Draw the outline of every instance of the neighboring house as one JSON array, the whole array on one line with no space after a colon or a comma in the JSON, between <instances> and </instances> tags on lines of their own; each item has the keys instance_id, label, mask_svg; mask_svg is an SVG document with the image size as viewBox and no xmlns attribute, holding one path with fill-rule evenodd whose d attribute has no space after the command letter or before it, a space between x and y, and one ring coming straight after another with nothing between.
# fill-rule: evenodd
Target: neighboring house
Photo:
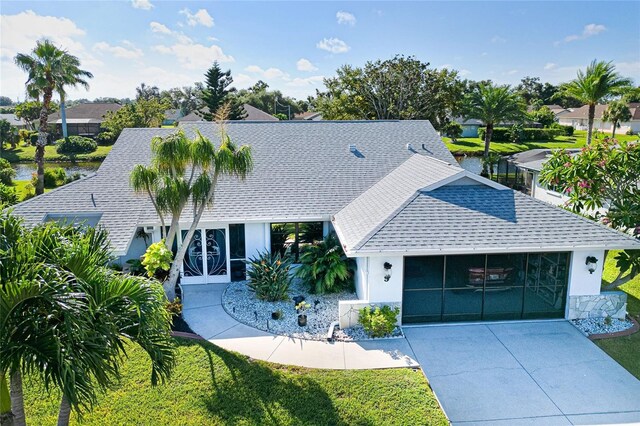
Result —
<instances>
[{"instance_id":1,"label":"neighboring house","mask_svg":"<svg viewBox=\"0 0 640 426\"><path fill-rule=\"evenodd\" d=\"M322 120L322 115L320 112L308 111L307 112L299 113L295 114L293 119L296 120L300 120L317 121Z\"/></svg>"},{"instance_id":2,"label":"neighboring house","mask_svg":"<svg viewBox=\"0 0 640 426\"><path fill-rule=\"evenodd\" d=\"M478 131L480 127L485 127L483 122L480 119L459 117L452 120L461 125L463 131L461 137L464 138L478 138ZM513 122L506 122L495 125L494 127L510 127L517 123ZM541 123L533 122L527 122L524 127L542 127Z\"/></svg>"},{"instance_id":3,"label":"neighboring house","mask_svg":"<svg viewBox=\"0 0 640 426\"><path fill-rule=\"evenodd\" d=\"M101 124L105 119L107 113L117 111L123 106L116 103L82 103L66 108L66 118L68 135L76 135L94 138L100 131ZM49 115L48 119L49 125L53 127L52 131L54 139L62 137L62 124L61 111Z\"/></svg>"},{"instance_id":4,"label":"neighboring house","mask_svg":"<svg viewBox=\"0 0 640 426\"><path fill-rule=\"evenodd\" d=\"M510 189L460 168L428 121L381 121L255 122L231 121L226 129L234 143L251 145L255 168L245 181L223 176L218 183L214 206L205 211L182 267L181 285L228 282L245 279L245 260L263 250L282 251L289 245L295 258L302 243L301 236L319 238L335 229L347 255L357 262L355 283L358 299L339 302L341 327L354 322L358 308L371 304L401 305L403 323L549 318L573 318L586 315L603 316L604 310L585 311L596 302L613 297L599 292L606 249L640 249L640 242L626 235ZM146 232L153 241L160 241L160 222L148 197L131 190L128 176L135 165L151 163L150 140L155 136L168 136L174 129L125 129L97 173L14 206L16 211L29 225L52 220L82 221L108 229L115 254L121 262L141 256L147 247L138 232ZM190 137L197 130L212 140L218 140L217 128L207 123L182 126ZM182 235L190 225L192 206L188 206L181 220ZM591 256L597 259L594 265L585 263Z\"/></svg>"},{"instance_id":5,"label":"neighboring house","mask_svg":"<svg viewBox=\"0 0 640 426\"><path fill-rule=\"evenodd\" d=\"M562 106L554 104L549 104L551 105L542 105L545 106L553 112L557 119L561 114L563 114L572 111L569 109L563 108ZM528 112L532 112L535 108L532 106L527 107Z\"/></svg>"},{"instance_id":6,"label":"neighboring house","mask_svg":"<svg viewBox=\"0 0 640 426\"><path fill-rule=\"evenodd\" d=\"M15 114L11 113L4 113L0 114L0 120L4 120L8 121L11 125L20 129L22 129L26 127L26 123L21 119L16 116Z\"/></svg>"},{"instance_id":7,"label":"neighboring house","mask_svg":"<svg viewBox=\"0 0 640 426\"><path fill-rule=\"evenodd\" d=\"M243 104L243 107L247 115L243 120L246 121L279 121L279 119L263 111L248 104ZM202 122L206 121L195 111L192 112L183 117L176 120L179 123L185 123ZM204 107L203 110L208 112L208 108Z\"/></svg>"},{"instance_id":8,"label":"neighboring house","mask_svg":"<svg viewBox=\"0 0 640 426\"><path fill-rule=\"evenodd\" d=\"M577 130L588 130L588 105L585 105L572 111L561 114L558 118L560 124L573 126ZM640 133L640 103L630 103L628 104L632 117L630 121L619 123L619 127L616 131L617 134L625 133L630 130L635 133ZM595 109L593 129L609 133L612 133L613 128L611 122L604 122L602 119L603 114L607 107L607 105L598 104Z\"/></svg>"},{"instance_id":9,"label":"neighboring house","mask_svg":"<svg viewBox=\"0 0 640 426\"><path fill-rule=\"evenodd\" d=\"M176 124L177 122L183 115L180 109L169 109L165 111L164 118L162 124L164 126L170 126Z\"/></svg>"}]
</instances>

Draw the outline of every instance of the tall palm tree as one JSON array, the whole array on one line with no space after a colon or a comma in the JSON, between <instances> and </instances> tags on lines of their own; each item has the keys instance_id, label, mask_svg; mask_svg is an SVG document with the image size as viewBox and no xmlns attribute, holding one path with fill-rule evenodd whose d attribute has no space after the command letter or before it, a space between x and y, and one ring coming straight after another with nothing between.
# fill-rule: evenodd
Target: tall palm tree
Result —
<instances>
[{"instance_id":1,"label":"tall palm tree","mask_svg":"<svg viewBox=\"0 0 640 426\"><path fill-rule=\"evenodd\" d=\"M490 84L481 84L465 98L465 117L481 120L486 127L484 140L485 144L483 156L484 158L482 176L488 176L487 160L490 150L490 145L494 127L499 124L508 121L521 119L524 115L524 104L518 94L507 85L503 86L499 86Z\"/></svg>"},{"instance_id":2,"label":"tall palm tree","mask_svg":"<svg viewBox=\"0 0 640 426\"><path fill-rule=\"evenodd\" d=\"M54 45L51 41L45 39L38 42L30 54L17 54L14 60L17 66L24 70L29 75L26 84L27 93L31 96L42 94L43 104L40 114L39 125L39 133L36 148L35 160L37 164L37 177L36 194L42 194L44 190L44 158L48 126L48 115L52 98L54 92L61 93L61 101L64 101L64 86L71 86L80 85L89 87L85 79L92 77L91 73L80 69L79 59Z\"/></svg>"},{"instance_id":3,"label":"tall palm tree","mask_svg":"<svg viewBox=\"0 0 640 426\"><path fill-rule=\"evenodd\" d=\"M588 122L587 145L591 144L594 118L596 105L614 95L620 94L632 87L632 80L623 77L615 71L615 66L610 62L599 61L593 60L587 68L585 72L578 70L576 79L562 86L562 91L565 95L579 100L588 106Z\"/></svg>"},{"instance_id":4,"label":"tall palm tree","mask_svg":"<svg viewBox=\"0 0 640 426\"><path fill-rule=\"evenodd\" d=\"M603 113L602 120L605 122L612 122L612 138L615 138L616 129L619 125L619 123L631 120L632 115L627 103L621 100L617 100L609 103L607 107Z\"/></svg>"}]
</instances>

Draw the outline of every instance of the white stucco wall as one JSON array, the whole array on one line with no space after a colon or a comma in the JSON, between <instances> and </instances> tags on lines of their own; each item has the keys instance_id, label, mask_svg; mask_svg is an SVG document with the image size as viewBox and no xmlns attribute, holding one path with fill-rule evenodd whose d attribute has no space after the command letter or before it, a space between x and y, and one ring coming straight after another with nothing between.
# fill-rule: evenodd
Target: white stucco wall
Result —
<instances>
[{"instance_id":1,"label":"white stucco wall","mask_svg":"<svg viewBox=\"0 0 640 426\"><path fill-rule=\"evenodd\" d=\"M540 184L539 179L539 173L535 172L533 173L532 192L532 196L537 199L541 200L550 204L561 206L569 199L566 195L547 189L545 186Z\"/></svg>"},{"instance_id":2,"label":"white stucco wall","mask_svg":"<svg viewBox=\"0 0 640 426\"><path fill-rule=\"evenodd\" d=\"M368 269L368 257L360 257L355 259L356 261L355 285L356 294L360 300L368 300L368 289L367 285Z\"/></svg>"},{"instance_id":3,"label":"white stucco wall","mask_svg":"<svg viewBox=\"0 0 640 426\"><path fill-rule=\"evenodd\" d=\"M373 256L369 257L367 273L367 290L368 296L367 300L372 303L383 302L398 302L402 301L403 280L403 256ZM392 263L391 276L388 282L384 281L385 270L383 265L386 262Z\"/></svg>"},{"instance_id":4,"label":"white stucco wall","mask_svg":"<svg viewBox=\"0 0 640 426\"><path fill-rule=\"evenodd\" d=\"M245 223L245 245L247 258L251 258L257 255L258 252L261 252L269 249L269 244L265 238L266 230L269 228L263 223Z\"/></svg>"},{"instance_id":5,"label":"white stucco wall","mask_svg":"<svg viewBox=\"0 0 640 426\"><path fill-rule=\"evenodd\" d=\"M560 115L559 124L564 125L571 125L577 130L587 130L588 124L588 119L579 119L563 118ZM621 122L616 132L618 134L627 132L630 129L635 132L640 132L640 120L634 120L629 122ZM593 129L609 133L612 133L613 128L611 122L603 122L602 120L596 119L593 124Z\"/></svg>"},{"instance_id":6,"label":"white stucco wall","mask_svg":"<svg viewBox=\"0 0 640 426\"><path fill-rule=\"evenodd\" d=\"M569 288L568 290L569 296L586 295L595 295L600 294L602 276L604 261L604 250L577 250L572 253L571 257L569 275ZM587 256L593 256L597 258L596 270L591 275L585 263Z\"/></svg>"}]
</instances>

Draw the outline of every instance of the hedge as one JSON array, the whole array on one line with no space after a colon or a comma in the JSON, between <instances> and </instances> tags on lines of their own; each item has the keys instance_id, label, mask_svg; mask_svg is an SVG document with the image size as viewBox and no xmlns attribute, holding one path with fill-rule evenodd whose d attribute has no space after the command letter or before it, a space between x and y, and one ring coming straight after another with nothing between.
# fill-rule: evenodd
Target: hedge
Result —
<instances>
[{"instance_id":1,"label":"hedge","mask_svg":"<svg viewBox=\"0 0 640 426\"><path fill-rule=\"evenodd\" d=\"M559 129L551 129L547 128L545 129L535 128L521 128L521 141L532 141L551 140L560 135L563 131ZM493 129L492 139L491 140L495 142L511 142L511 128L497 127ZM484 141L486 128L478 128L478 137Z\"/></svg>"},{"instance_id":2,"label":"hedge","mask_svg":"<svg viewBox=\"0 0 640 426\"><path fill-rule=\"evenodd\" d=\"M58 154L70 155L79 154L90 153L96 151L97 147L97 143L93 140L85 137L79 136L70 136L65 139L60 139L56 141L56 150Z\"/></svg>"},{"instance_id":3,"label":"hedge","mask_svg":"<svg viewBox=\"0 0 640 426\"><path fill-rule=\"evenodd\" d=\"M568 136L572 136L574 133L574 127L570 125L562 125L558 123L555 123L550 126L551 129L561 130L562 131L561 135Z\"/></svg>"}]
</instances>

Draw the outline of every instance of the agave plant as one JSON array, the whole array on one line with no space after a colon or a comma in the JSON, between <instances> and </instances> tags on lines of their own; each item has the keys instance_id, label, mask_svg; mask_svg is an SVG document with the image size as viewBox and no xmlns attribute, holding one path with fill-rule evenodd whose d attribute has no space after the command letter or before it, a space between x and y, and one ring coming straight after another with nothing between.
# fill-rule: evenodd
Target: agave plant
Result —
<instances>
[{"instance_id":1,"label":"agave plant","mask_svg":"<svg viewBox=\"0 0 640 426\"><path fill-rule=\"evenodd\" d=\"M352 286L353 282L353 273L355 269L355 264L353 259L347 258L339 241L332 233L321 241L305 247L300 257L301 266L296 270L296 275L309 287L311 292L320 294L339 291Z\"/></svg>"}]
</instances>

